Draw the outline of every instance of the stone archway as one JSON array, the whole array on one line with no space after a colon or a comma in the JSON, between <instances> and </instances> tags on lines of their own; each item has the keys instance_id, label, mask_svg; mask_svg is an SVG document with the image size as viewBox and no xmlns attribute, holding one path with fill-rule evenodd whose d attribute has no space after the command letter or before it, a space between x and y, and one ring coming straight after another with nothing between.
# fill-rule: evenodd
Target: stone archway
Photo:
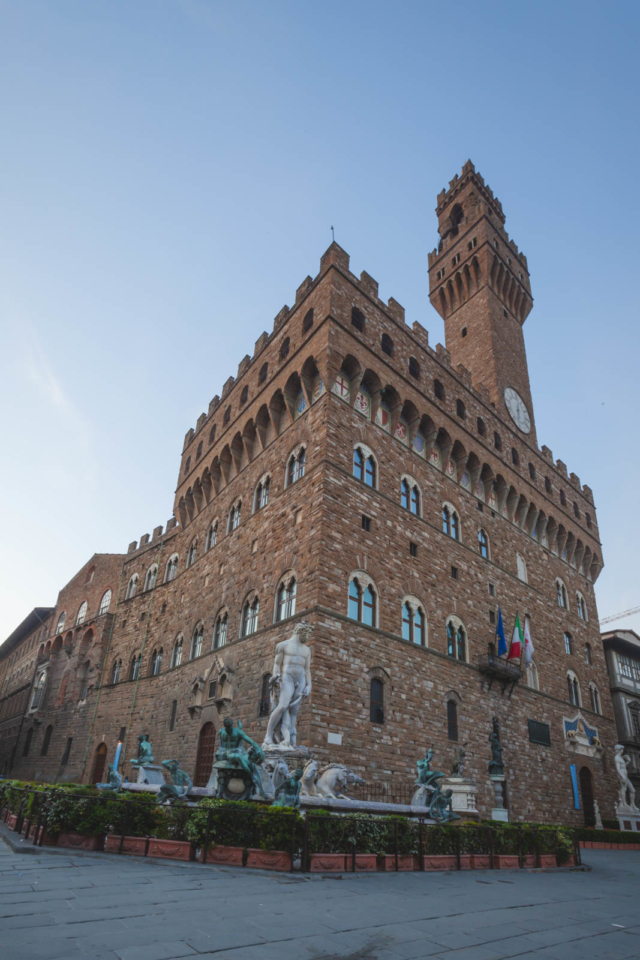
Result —
<instances>
[{"instance_id":1,"label":"stone archway","mask_svg":"<svg viewBox=\"0 0 640 960\"><path fill-rule=\"evenodd\" d=\"M210 776L214 757L214 752L216 732L212 722L207 722L202 726L199 736L194 781L194 786L206 787Z\"/></svg>"},{"instance_id":2,"label":"stone archway","mask_svg":"<svg viewBox=\"0 0 640 960\"><path fill-rule=\"evenodd\" d=\"M105 773L107 754L107 747L105 743L100 743L96 749L91 782L94 783L92 784L105 782Z\"/></svg>"},{"instance_id":3,"label":"stone archway","mask_svg":"<svg viewBox=\"0 0 640 960\"><path fill-rule=\"evenodd\" d=\"M595 826L594 790L593 789L593 776L591 771L588 767L584 766L580 769L579 777L585 825L591 827Z\"/></svg>"}]
</instances>

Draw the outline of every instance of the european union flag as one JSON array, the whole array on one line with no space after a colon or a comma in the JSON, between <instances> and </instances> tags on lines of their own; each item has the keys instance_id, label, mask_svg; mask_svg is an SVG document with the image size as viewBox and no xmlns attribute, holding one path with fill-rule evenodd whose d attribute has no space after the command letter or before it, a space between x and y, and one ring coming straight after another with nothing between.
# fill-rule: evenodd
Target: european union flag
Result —
<instances>
[{"instance_id":1,"label":"european union flag","mask_svg":"<svg viewBox=\"0 0 640 960\"><path fill-rule=\"evenodd\" d=\"M501 609L499 606L498 616L498 620L496 632L496 636L498 639L498 656L501 656L507 653L507 644L504 632Z\"/></svg>"}]
</instances>

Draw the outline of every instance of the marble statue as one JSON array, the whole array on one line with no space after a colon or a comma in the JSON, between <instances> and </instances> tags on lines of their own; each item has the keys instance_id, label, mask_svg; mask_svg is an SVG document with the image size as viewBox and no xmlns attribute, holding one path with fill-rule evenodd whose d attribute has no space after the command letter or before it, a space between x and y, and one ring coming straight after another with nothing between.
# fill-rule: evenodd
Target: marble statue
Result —
<instances>
[{"instance_id":1,"label":"marble statue","mask_svg":"<svg viewBox=\"0 0 640 960\"><path fill-rule=\"evenodd\" d=\"M489 739L491 746L492 758L488 766L488 770L490 775L502 776L504 773L504 769L502 757L502 749L499 737L499 727L497 718L493 718L493 729Z\"/></svg>"},{"instance_id":2,"label":"marble statue","mask_svg":"<svg viewBox=\"0 0 640 960\"><path fill-rule=\"evenodd\" d=\"M115 769L113 764L108 764L108 782L104 783L97 783L95 787L99 790L112 790L117 791L121 788L123 777Z\"/></svg>"},{"instance_id":3,"label":"marble statue","mask_svg":"<svg viewBox=\"0 0 640 960\"><path fill-rule=\"evenodd\" d=\"M317 760L311 759L305 765L303 772L301 790L303 796L314 796L335 799L349 799L346 795L348 784L361 784L365 781L344 764L336 763L330 763L319 772Z\"/></svg>"},{"instance_id":4,"label":"marble statue","mask_svg":"<svg viewBox=\"0 0 640 960\"><path fill-rule=\"evenodd\" d=\"M463 776L466 757L466 752L463 746L455 750L452 765L451 776L459 777Z\"/></svg>"},{"instance_id":5,"label":"marble statue","mask_svg":"<svg viewBox=\"0 0 640 960\"><path fill-rule=\"evenodd\" d=\"M138 756L130 761L131 765L135 768L150 766L154 764L154 759L152 753L152 747L147 734L138 736Z\"/></svg>"},{"instance_id":6,"label":"marble statue","mask_svg":"<svg viewBox=\"0 0 640 960\"><path fill-rule=\"evenodd\" d=\"M275 799L272 805L275 806L300 807L301 782L303 774L303 769L298 769L279 786L275 789Z\"/></svg>"},{"instance_id":7,"label":"marble statue","mask_svg":"<svg viewBox=\"0 0 640 960\"><path fill-rule=\"evenodd\" d=\"M296 719L302 700L311 693L310 657L311 652L307 642L313 629L311 624L302 621L296 624L292 637L277 644L273 671L270 683L272 703L277 700L270 715L263 747L277 747L283 750L294 750L296 746Z\"/></svg>"},{"instance_id":8,"label":"marble statue","mask_svg":"<svg viewBox=\"0 0 640 960\"><path fill-rule=\"evenodd\" d=\"M180 768L178 760L164 760L160 762L163 767L168 770L172 779L172 784L163 784L160 789L157 795L158 802L162 803L167 802L172 803L178 800L186 799L187 795L193 786L192 780L186 772Z\"/></svg>"},{"instance_id":9,"label":"marble statue","mask_svg":"<svg viewBox=\"0 0 640 960\"><path fill-rule=\"evenodd\" d=\"M630 757L624 753L624 746L621 744L616 744L614 748L614 763L620 782L620 791L617 809L623 808L634 812L640 813L635 802L635 789L629 777L627 768L630 763Z\"/></svg>"},{"instance_id":10,"label":"marble statue","mask_svg":"<svg viewBox=\"0 0 640 960\"><path fill-rule=\"evenodd\" d=\"M602 830L604 829L602 820L599 808L598 801L594 798L594 809L595 825L595 829Z\"/></svg>"},{"instance_id":11,"label":"marble statue","mask_svg":"<svg viewBox=\"0 0 640 960\"><path fill-rule=\"evenodd\" d=\"M249 784L242 797L235 797L235 799L246 799L254 793L268 800L263 784L260 767L264 759L264 752L242 729L241 722L235 728L230 717L226 717L220 734L220 744L213 766L217 773L216 796L226 799L233 799L227 788L229 780L238 778L243 779L242 774L246 774ZM249 744L249 750L245 749L244 743Z\"/></svg>"},{"instance_id":12,"label":"marble statue","mask_svg":"<svg viewBox=\"0 0 640 960\"><path fill-rule=\"evenodd\" d=\"M453 792L450 788L443 792L438 781L444 777L444 772L431 770L431 762L434 752L432 747L426 752L423 760L418 760L416 765L418 773L415 783L416 789L412 801L412 805L428 807L429 815L434 821L442 823L460 819L459 815L453 812L452 806L453 800Z\"/></svg>"}]
</instances>

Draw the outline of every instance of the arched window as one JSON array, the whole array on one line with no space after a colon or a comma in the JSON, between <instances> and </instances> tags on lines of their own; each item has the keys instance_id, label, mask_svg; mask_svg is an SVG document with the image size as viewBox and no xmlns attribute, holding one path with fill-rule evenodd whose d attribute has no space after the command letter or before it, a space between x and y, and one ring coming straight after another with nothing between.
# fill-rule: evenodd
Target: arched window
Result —
<instances>
[{"instance_id":1,"label":"arched window","mask_svg":"<svg viewBox=\"0 0 640 960\"><path fill-rule=\"evenodd\" d=\"M581 619L586 622L588 622L588 616L585 598L578 590L576 593L576 605L578 616Z\"/></svg>"},{"instance_id":2,"label":"arched window","mask_svg":"<svg viewBox=\"0 0 640 960\"><path fill-rule=\"evenodd\" d=\"M305 473L306 457L306 449L302 447L291 455L288 463L287 474L287 484L290 485L296 482L303 477Z\"/></svg>"},{"instance_id":3,"label":"arched window","mask_svg":"<svg viewBox=\"0 0 640 960\"><path fill-rule=\"evenodd\" d=\"M572 646L572 638L570 633L566 632L564 634L564 645L566 654L571 655L573 651Z\"/></svg>"},{"instance_id":4,"label":"arched window","mask_svg":"<svg viewBox=\"0 0 640 960\"><path fill-rule=\"evenodd\" d=\"M46 756L48 752L49 747L53 731L53 726L49 725L46 729L41 750L41 756Z\"/></svg>"},{"instance_id":5,"label":"arched window","mask_svg":"<svg viewBox=\"0 0 640 960\"><path fill-rule=\"evenodd\" d=\"M353 476L372 488L376 488L377 468L376 460L370 450L363 446L358 446L354 448L353 459Z\"/></svg>"},{"instance_id":6,"label":"arched window","mask_svg":"<svg viewBox=\"0 0 640 960\"><path fill-rule=\"evenodd\" d=\"M589 665L593 664L591 644L587 643L585 645L585 662Z\"/></svg>"},{"instance_id":7,"label":"arched window","mask_svg":"<svg viewBox=\"0 0 640 960\"><path fill-rule=\"evenodd\" d=\"M494 446L496 450L501 451L502 449L502 443L500 435L496 432L494 432Z\"/></svg>"},{"instance_id":8,"label":"arched window","mask_svg":"<svg viewBox=\"0 0 640 960\"><path fill-rule=\"evenodd\" d=\"M391 338L387 333L383 333L381 339L381 348L383 352L389 356L393 355L394 346L393 342Z\"/></svg>"},{"instance_id":9,"label":"arched window","mask_svg":"<svg viewBox=\"0 0 640 960\"><path fill-rule=\"evenodd\" d=\"M82 701L86 700L88 689L89 672L90 664L87 660L80 669L80 677L81 681L79 695L79 700Z\"/></svg>"},{"instance_id":10,"label":"arched window","mask_svg":"<svg viewBox=\"0 0 640 960\"><path fill-rule=\"evenodd\" d=\"M243 608L242 625L242 636L245 637L253 633L257 630L258 623L259 603L258 597L255 597L252 601L247 600Z\"/></svg>"},{"instance_id":11,"label":"arched window","mask_svg":"<svg viewBox=\"0 0 640 960\"><path fill-rule=\"evenodd\" d=\"M312 307L305 315L303 322L303 334L309 331L313 325L314 319L314 311Z\"/></svg>"},{"instance_id":12,"label":"arched window","mask_svg":"<svg viewBox=\"0 0 640 960\"><path fill-rule=\"evenodd\" d=\"M217 616L214 631L214 641L213 645L214 649L218 649L226 645L227 639L228 619L228 615L226 612Z\"/></svg>"},{"instance_id":13,"label":"arched window","mask_svg":"<svg viewBox=\"0 0 640 960\"><path fill-rule=\"evenodd\" d=\"M241 518L241 500L237 504L231 507L228 518L227 531L229 533L235 530L239 527Z\"/></svg>"},{"instance_id":14,"label":"arched window","mask_svg":"<svg viewBox=\"0 0 640 960\"><path fill-rule=\"evenodd\" d=\"M535 468L533 464L529 461L528 467L529 471L530 479L535 480L536 474Z\"/></svg>"},{"instance_id":15,"label":"arched window","mask_svg":"<svg viewBox=\"0 0 640 960\"><path fill-rule=\"evenodd\" d=\"M552 491L552 485L550 480L548 476L544 478L545 489L547 493L551 493Z\"/></svg>"},{"instance_id":16,"label":"arched window","mask_svg":"<svg viewBox=\"0 0 640 960\"><path fill-rule=\"evenodd\" d=\"M484 422L482 418L478 416L477 421L477 430L479 435L484 437L486 434L486 427Z\"/></svg>"},{"instance_id":17,"label":"arched window","mask_svg":"<svg viewBox=\"0 0 640 960\"><path fill-rule=\"evenodd\" d=\"M195 628L192 639L190 653L190 661L202 655L202 651L204 632L204 626L201 622Z\"/></svg>"},{"instance_id":18,"label":"arched window","mask_svg":"<svg viewBox=\"0 0 640 960\"><path fill-rule=\"evenodd\" d=\"M276 621L280 621L288 618L294 616L296 607L296 600L297 586L295 577L289 577L281 582L277 591L276 617Z\"/></svg>"},{"instance_id":19,"label":"arched window","mask_svg":"<svg viewBox=\"0 0 640 960\"><path fill-rule=\"evenodd\" d=\"M134 574L130 579L127 587L125 599L129 599L133 598L136 594L137 590L138 579L138 575Z\"/></svg>"},{"instance_id":20,"label":"arched window","mask_svg":"<svg viewBox=\"0 0 640 960\"><path fill-rule=\"evenodd\" d=\"M447 735L449 740L458 741L458 712L456 700L451 699L447 701Z\"/></svg>"},{"instance_id":21,"label":"arched window","mask_svg":"<svg viewBox=\"0 0 640 960\"><path fill-rule=\"evenodd\" d=\"M211 549L217 544L218 532L218 520L212 522L210 526L208 531L207 536L205 543L205 552L207 552Z\"/></svg>"},{"instance_id":22,"label":"arched window","mask_svg":"<svg viewBox=\"0 0 640 960\"><path fill-rule=\"evenodd\" d=\"M409 359L408 367L410 375L418 380L420 377L420 366L416 358L412 356Z\"/></svg>"},{"instance_id":23,"label":"arched window","mask_svg":"<svg viewBox=\"0 0 640 960\"><path fill-rule=\"evenodd\" d=\"M168 582L172 581L177 577L179 557L178 554L173 554L168 560L166 565L164 582Z\"/></svg>"},{"instance_id":24,"label":"arched window","mask_svg":"<svg viewBox=\"0 0 640 960\"><path fill-rule=\"evenodd\" d=\"M151 676L156 676L160 674L162 665L163 653L163 648L155 648L152 654L151 663Z\"/></svg>"},{"instance_id":25,"label":"arched window","mask_svg":"<svg viewBox=\"0 0 640 960\"><path fill-rule=\"evenodd\" d=\"M384 724L384 684L382 680L373 677L370 682L370 721L379 724Z\"/></svg>"},{"instance_id":26,"label":"arched window","mask_svg":"<svg viewBox=\"0 0 640 960\"><path fill-rule=\"evenodd\" d=\"M86 599L81 604L78 610L75 623L76 626L83 624L86 618L88 606Z\"/></svg>"},{"instance_id":27,"label":"arched window","mask_svg":"<svg viewBox=\"0 0 640 960\"><path fill-rule=\"evenodd\" d=\"M359 332L363 332L365 323L365 319L363 314L357 307L353 307L351 315L351 323Z\"/></svg>"},{"instance_id":28,"label":"arched window","mask_svg":"<svg viewBox=\"0 0 640 960\"><path fill-rule=\"evenodd\" d=\"M265 382L268 374L268 363L264 362L260 370L259 377L259 383L261 384Z\"/></svg>"},{"instance_id":29,"label":"arched window","mask_svg":"<svg viewBox=\"0 0 640 960\"><path fill-rule=\"evenodd\" d=\"M563 490L560 490L559 495L561 505L566 506L566 498Z\"/></svg>"},{"instance_id":30,"label":"arched window","mask_svg":"<svg viewBox=\"0 0 640 960\"><path fill-rule=\"evenodd\" d=\"M26 734L25 740L23 746L22 756L26 758L29 754L31 743L33 736L33 728L29 728Z\"/></svg>"},{"instance_id":31,"label":"arched window","mask_svg":"<svg viewBox=\"0 0 640 960\"><path fill-rule=\"evenodd\" d=\"M458 398L456 401L456 406L457 416L461 419L466 419L466 410L464 402Z\"/></svg>"},{"instance_id":32,"label":"arched window","mask_svg":"<svg viewBox=\"0 0 640 960\"><path fill-rule=\"evenodd\" d=\"M454 539L459 540L460 536L459 518L456 510L449 504L443 504L442 517L443 532L447 535Z\"/></svg>"},{"instance_id":33,"label":"arched window","mask_svg":"<svg viewBox=\"0 0 640 960\"><path fill-rule=\"evenodd\" d=\"M213 444L215 440L216 432L216 424L213 424L210 431L209 436L209 444Z\"/></svg>"},{"instance_id":34,"label":"arched window","mask_svg":"<svg viewBox=\"0 0 640 960\"><path fill-rule=\"evenodd\" d=\"M182 634L179 634L176 639L173 647L171 661L171 667L174 668L179 666L182 662L183 644L183 638Z\"/></svg>"},{"instance_id":35,"label":"arched window","mask_svg":"<svg viewBox=\"0 0 640 960\"><path fill-rule=\"evenodd\" d=\"M281 345L279 354L280 360L284 360L288 356L289 352L290 344L290 338L286 337L283 341Z\"/></svg>"},{"instance_id":36,"label":"arched window","mask_svg":"<svg viewBox=\"0 0 640 960\"><path fill-rule=\"evenodd\" d=\"M439 380L435 379L434 382L434 394L437 399L441 401L445 400L445 393L443 385Z\"/></svg>"},{"instance_id":37,"label":"arched window","mask_svg":"<svg viewBox=\"0 0 640 960\"><path fill-rule=\"evenodd\" d=\"M268 504L270 491L270 478L268 477L258 483L255 496L255 511L262 509Z\"/></svg>"},{"instance_id":38,"label":"arched window","mask_svg":"<svg viewBox=\"0 0 640 960\"><path fill-rule=\"evenodd\" d=\"M46 681L46 673L44 670L39 676L33 694L31 705L31 709L36 709L41 705L43 697Z\"/></svg>"},{"instance_id":39,"label":"arched window","mask_svg":"<svg viewBox=\"0 0 640 960\"><path fill-rule=\"evenodd\" d=\"M556 585L557 599L558 606L565 609L569 609L567 590L563 581L559 578L555 580Z\"/></svg>"},{"instance_id":40,"label":"arched window","mask_svg":"<svg viewBox=\"0 0 640 960\"><path fill-rule=\"evenodd\" d=\"M419 602L413 598L406 598L402 605L402 637L406 640L422 646L426 646L426 619L424 611Z\"/></svg>"},{"instance_id":41,"label":"arched window","mask_svg":"<svg viewBox=\"0 0 640 960\"><path fill-rule=\"evenodd\" d=\"M140 675L140 670L142 658L142 654L134 655L134 656L131 662L130 671L130 680L134 681L138 679Z\"/></svg>"},{"instance_id":42,"label":"arched window","mask_svg":"<svg viewBox=\"0 0 640 960\"><path fill-rule=\"evenodd\" d=\"M515 466L519 465L519 455L517 449L513 446L511 453L512 462Z\"/></svg>"},{"instance_id":43,"label":"arched window","mask_svg":"<svg viewBox=\"0 0 640 960\"><path fill-rule=\"evenodd\" d=\"M401 504L403 508L408 510L415 515L420 515L420 492L417 484L413 483L407 478L403 478L401 482Z\"/></svg>"},{"instance_id":44,"label":"arched window","mask_svg":"<svg viewBox=\"0 0 640 960\"><path fill-rule=\"evenodd\" d=\"M66 612L63 611L60 615L57 623L55 632L60 633L64 628L66 617Z\"/></svg>"},{"instance_id":45,"label":"arched window","mask_svg":"<svg viewBox=\"0 0 640 960\"><path fill-rule=\"evenodd\" d=\"M197 557L197 538L194 538L191 542L188 549L187 553L186 562L186 569L193 565Z\"/></svg>"},{"instance_id":46,"label":"arched window","mask_svg":"<svg viewBox=\"0 0 640 960\"><path fill-rule=\"evenodd\" d=\"M601 709L599 693L595 683L591 682L589 685L591 701L591 706L594 713L601 714Z\"/></svg>"},{"instance_id":47,"label":"arched window","mask_svg":"<svg viewBox=\"0 0 640 960\"><path fill-rule=\"evenodd\" d=\"M462 661L466 661L466 632L462 623L451 617L447 623L447 650L448 656Z\"/></svg>"},{"instance_id":48,"label":"arched window","mask_svg":"<svg viewBox=\"0 0 640 960\"><path fill-rule=\"evenodd\" d=\"M532 661L526 665L526 685L536 690L539 690L539 681L537 667L534 661Z\"/></svg>"},{"instance_id":49,"label":"arched window","mask_svg":"<svg viewBox=\"0 0 640 960\"><path fill-rule=\"evenodd\" d=\"M229 404L225 410L223 418L223 424L225 425L229 423L231 415L231 407Z\"/></svg>"},{"instance_id":50,"label":"arched window","mask_svg":"<svg viewBox=\"0 0 640 960\"><path fill-rule=\"evenodd\" d=\"M271 674L267 673L262 678L260 694L259 707L258 715L261 717L269 716L270 712L270 689Z\"/></svg>"},{"instance_id":51,"label":"arched window","mask_svg":"<svg viewBox=\"0 0 640 960\"><path fill-rule=\"evenodd\" d=\"M485 559L489 559L489 545L488 538L486 532L481 528L478 533L478 537L479 551L481 556Z\"/></svg>"},{"instance_id":52,"label":"arched window","mask_svg":"<svg viewBox=\"0 0 640 960\"><path fill-rule=\"evenodd\" d=\"M360 575L352 578L349 585L348 602L348 615L353 619L370 626L376 626L377 608L377 595L372 583Z\"/></svg>"},{"instance_id":53,"label":"arched window","mask_svg":"<svg viewBox=\"0 0 640 960\"><path fill-rule=\"evenodd\" d=\"M575 706L580 707L582 704L580 686L576 675L570 671L567 675L567 681L569 702Z\"/></svg>"},{"instance_id":54,"label":"arched window","mask_svg":"<svg viewBox=\"0 0 640 960\"><path fill-rule=\"evenodd\" d=\"M158 569L157 564L153 564L148 570L146 575L145 580L144 588L145 592L153 589L155 585L157 574Z\"/></svg>"},{"instance_id":55,"label":"arched window","mask_svg":"<svg viewBox=\"0 0 640 960\"><path fill-rule=\"evenodd\" d=\"M100 602L98 612L98 616L101 616L105 614L109 611L112 595L111 589L107 589L103 595Z\"/></svg>"},{"instance_id":56,"label":"arched window","mask_svg":"<svg viewBox=\"0 0 640 960\"><path fill-rule=\"evenodd\" d=\"M516 557L517 571L517 577L524 583L528 583L528 577L527 566L525 561L521 554L518 553Z\"/></svg>"},{"instance_id":57,"label":"arched window","mask_svg":"<svg viewBox=\"0 0 640 960\"><path fill-rule=\"evenodd\" d=\"M245 404L248 398L248 385L245 385L242 390L240 400L240 404L243 405Z\"/></svg>"},{"instance_id":58,"label":"arched window","mask_svg":"<svg viewBox=\"0 0 640 960\"><path fill-rule=\"evenodd\" d=\"M117 659L113 665L111 679L111 684L117 684L120 679L122 667L122 659Z\"/></svg>"},{"instance_id":59,"label":"arched window","mask_svg":"<svg viewBox=\"0 0 640 960\"><path fill-rule=\"evenodd\" d=\"M203 445L203 441L201 440L198 445L196 453L196 460L200 459L201 455L202 455Z\"/></svg>"}]
</instances>

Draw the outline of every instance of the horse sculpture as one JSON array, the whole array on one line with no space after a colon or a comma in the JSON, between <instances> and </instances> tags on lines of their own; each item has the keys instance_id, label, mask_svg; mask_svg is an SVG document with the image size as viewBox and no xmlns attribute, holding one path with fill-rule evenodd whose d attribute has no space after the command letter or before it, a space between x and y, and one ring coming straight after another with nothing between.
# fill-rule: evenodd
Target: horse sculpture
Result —
<instances>
[{"instance_id":1,"label":"horse sculpture","mask_svg":"<svg viewBox=\"0 0 640 960\"><path fill-rule=\"evenodd\" d=\"M304 768L302 782L302 795L336 799L350 799L344 795L349 784L362 784L364 780L343 764L335 763L330 763L319 772L318 762L312 759L308 761Z\"/></svg>"}]
</instances>

